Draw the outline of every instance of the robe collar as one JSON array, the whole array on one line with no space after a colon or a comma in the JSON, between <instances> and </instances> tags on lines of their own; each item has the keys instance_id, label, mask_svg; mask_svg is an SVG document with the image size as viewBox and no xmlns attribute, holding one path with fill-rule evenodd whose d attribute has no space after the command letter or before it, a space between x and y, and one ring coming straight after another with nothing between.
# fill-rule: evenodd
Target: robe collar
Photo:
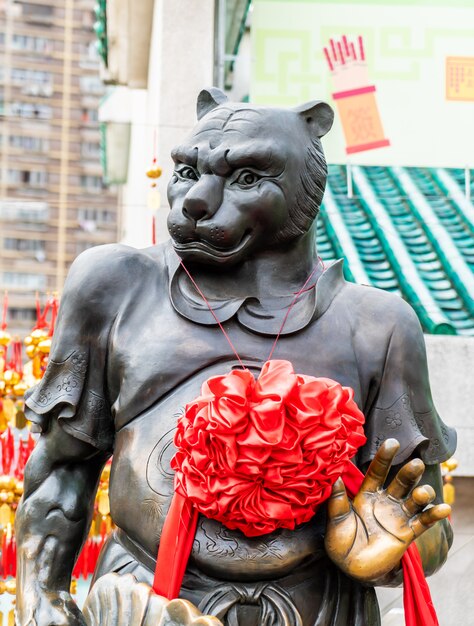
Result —
<instances>
[{"instance_id":1,"label":"robe collar","mask_svg":"<svg viewBox=\"0 0 474 626\"><path fill-rule=\"evenodd\" d=\"M276 336L279 332L288 308L293 301L295 294L270 297L262 299L250 294L239 298L227 297L220 299L207 299L220 322L224 323L235 317L242 326L255 333L266 336ZM303 292L289 314L281 334L286 335L300 331L325 313L334 298L346 283L343 274L343 260L340 259L329 266L319 275L313 288ZM167 260L169 275L169 294L171 303L176 312L188 320L197 324L208 326L217 326L216 321L206 304L192 286L180 265L178 256L172 251Z\"/></svg>"}]
</instances>

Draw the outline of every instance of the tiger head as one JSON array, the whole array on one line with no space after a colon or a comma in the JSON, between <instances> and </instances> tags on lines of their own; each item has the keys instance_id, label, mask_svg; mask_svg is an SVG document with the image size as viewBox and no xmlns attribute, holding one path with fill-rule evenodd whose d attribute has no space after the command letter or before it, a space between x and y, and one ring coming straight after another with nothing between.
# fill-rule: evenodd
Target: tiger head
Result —
<instances>
[{"instance_id":1,"label":"tiger head","mask_svg":"<svg viewBox=\"0 0 474 626\"><path fill-rule=\"evenodd\" d=\"M270 108L241 103L230 103L221 90L213 89L201 91L197 103L198 123L186 140L172 151L175 168L167 190L170 207L168 226L176 252L184 260L220 266L235 264L262 250L287 244L306 233L317 215L323 196L327 175L327 168L320 140L332 127L333 110L325 102L312 102L293 109Z\"/></svg>"}]
</instances>

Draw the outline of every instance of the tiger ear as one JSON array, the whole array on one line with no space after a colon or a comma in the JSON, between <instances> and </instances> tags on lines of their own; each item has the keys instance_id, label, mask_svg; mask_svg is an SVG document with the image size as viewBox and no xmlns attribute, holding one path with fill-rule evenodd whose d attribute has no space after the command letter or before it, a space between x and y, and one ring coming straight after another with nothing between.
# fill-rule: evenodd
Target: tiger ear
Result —
<instances>
[{"instance_id":1,"label":"tiger ear","mask_svg":"<svg viewBox=\"0 0 474 626\"><path fill-rule=\"evenodd\" d=\"M224 92L215 87L210 87L212 88L205 89L200 92L197 99L197 119L199 120L212 110L224 102L228 101L228 99Z\"/></svg>"},{"instance_id":2,"label":"tiger ear","mask_svg":"<svg viewBox=\"0 0 474 626\"><path fill-rule=\"evenodd\" d=\"M334 111L328 104L322 101L313 101L294 108L294 111L298 113L305 121L309 129L311 134L315 134L319 138L323 137L331 129L334 118Z\"/></svg>"}]
</instances>

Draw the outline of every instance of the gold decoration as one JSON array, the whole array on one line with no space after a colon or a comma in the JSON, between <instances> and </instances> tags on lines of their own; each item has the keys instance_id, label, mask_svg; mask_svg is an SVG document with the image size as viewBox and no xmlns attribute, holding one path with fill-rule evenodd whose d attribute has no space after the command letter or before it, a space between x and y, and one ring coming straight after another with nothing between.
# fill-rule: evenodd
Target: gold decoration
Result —
<instances>
[{"instance_id":1,"label":"gold decoration","mask_svg":"<svg viewBox=\"0 0 474 626\"><path fill-rule=\"evenodd\" d=\"M26 353L28 357L28 358L33 359L36 353L36 346L33 344L26 346Z\"/></svg>"},{"instance_id":2,"label":"gold decoration","mask_svg":"<svg viewBox=\"0 0 474 626\"><path fill-rule=\"evenodd\" d=\"M23 397L25 393L29 387L24 381L20 381L20 382L13 386L13 394L17 397Z\"/></svg>"},{"instance_id":3,"label":"gold decoration","mask_svg":"<svg viewBox=\"0 0 474 626\"><path fill-rule=\"evenodd\" d=\"M11 523L12 511L10 506L6 503L5 503L0 506L0 527L1 525L4 529L5 528Z\"/></svg>"},{"instance_id":4,"label":"gold decoration","mask_svg":"<svg viewBox=\"0 0 474 626\"><path fill-rule=\"evenodd\" d=\"M19 383L21 379L21 375L15 370L9 369L4 371L3 375L3 379L7 386L9 386L7 385L13 386Z\"/></svg>"},{"instance_id":5,"label":"gold decoration","mask_svg":"<svg viewBox=\"0 0 474 626\"><path fill-rule=\"evenodd\" d=\"M49 354L50 353L51 345L51 338L47 338L49 339L45 339L38 343L38 349L41 353L45 354Z\"/></svg>"},{"instance_id":6,"label":"gold decoration","mask_svg":"<svg viewBox=\"0 0 474 626\"><path fill-rule=\"evenodd\" d=\"M12 399L8 398L4 398L2 401L3 407L2 411L3 415L3 418L6 422L5 428L1 428L1 430L5 430L6 426L14 421L16 413L16 409L15 404Z\"/></svg>"},{"instance_id":7,"label":"gold decoration","mask_svg":"<svg viewBox=\"0 0 474 626\"><path fill-rule=\"evenodd\" d=\"M0 346L8 346L11 341L11 336L8 332L4 330L0 330Z\"/></svg>"},{"instance_id":8,"label":"gold decoration","mask_svg":"<svg viewBox=\"0 0 474 626\"><path fill-rule=\"evenodd\" d=\"M455 488L452 482L452 477L450 476L445 478L446 482L443 486L443 498L445 503L450 505L454 504L455 500Z\"/></svg>"},{"instance_id":9,"label":"gold decoration","mask_svg":"<svg viewBox=\"0 0 474 626\"><path fill-rule=\"evenodd\" d=\"M146 176L154 180L158 179L162 174L162 170L161 168L157 166L153 166L153 167L149 169L146 173Z\"/></svg>"},{"instance_id":10,"label":"gold decoration","mask_svg":"<svg viewBox=\"0 0 474 626\"><path fill-rule=\"evenodd\" d=\"M5 586L6 592L12 595L15 595L16 593L16 580L7 580Z\"/></svg>"},{"instance_id":11,"label":"gold decoration","mask_svg":"<svg viewBox=\"0 0 474 626\"><path fill-rule=\"evenodd\" d=\"M108 490L100 490L98 494L98 511L103 517L107 516L110 512L110 506L109 499Z\"/></svg>"}]
</instances>

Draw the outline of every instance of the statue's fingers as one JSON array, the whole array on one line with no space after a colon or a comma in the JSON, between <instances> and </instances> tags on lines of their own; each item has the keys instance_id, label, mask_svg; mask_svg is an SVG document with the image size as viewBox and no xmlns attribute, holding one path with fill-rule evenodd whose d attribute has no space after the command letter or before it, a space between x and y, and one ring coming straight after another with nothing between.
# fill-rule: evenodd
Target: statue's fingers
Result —
<instances>
[{"instance_id":1,"label":"statue's fingers","mask_svg":"<svg viewBox=\"0 0 474 626\"><path fill-rule=\"evenodd\" d=\"M331 495L328 501L327 510L328 520L339 521L347 517L351 510L350 502L343 482L340 477L333 486Z\"/></svg>"},{"instance_id":2,"label":"statue's fingers","mask_svg":"<svg viewBox=\"0 0 474 626\"><path fill-rule=\"evenodd\" d=\"M424 532L434 525L436 522L446 518L451 514L451 507L447 504L440 504L434 506L419 514L412 519L411 526L414 533L415 537L419 537Z\"/></svg>"},{"instance_id":3,"label":"statue's fingers","mask_svg":"<svg viewBox=\"0 0 474 626\"><path fill-rule=\"evenodd\" d=\"M420 480L426 467L421 459L413 459L401 468L390 484L387 489L387 494L393 498L397 499L402 499L407 497Z\"/></svg>"},{"instance_id":4,"label":"statue's fingers","mask_svg":"<svg viewBox=\"0 0 474 626\"><path fill-rule=\"evenodd\" d=\"M422 486L415 488L409 498L404 503L404 507L408 515L411 517L422 510L436 498L436 494L433 488L429 485L422 485Z\"/></svg>"},{"instance_id":5,"label":"statue's fingers","mask_svg":"<svg viewBox=\"0 0 474 626\"><path fill-rule=\"evenodd\" d=\"M370 465L362 484L360 491L371 492L376 492L377 490L382 489L391 466L394 458L399 448L399 442L395 439L387 439L382 443Z\"/></svg>"}]
</instances>

